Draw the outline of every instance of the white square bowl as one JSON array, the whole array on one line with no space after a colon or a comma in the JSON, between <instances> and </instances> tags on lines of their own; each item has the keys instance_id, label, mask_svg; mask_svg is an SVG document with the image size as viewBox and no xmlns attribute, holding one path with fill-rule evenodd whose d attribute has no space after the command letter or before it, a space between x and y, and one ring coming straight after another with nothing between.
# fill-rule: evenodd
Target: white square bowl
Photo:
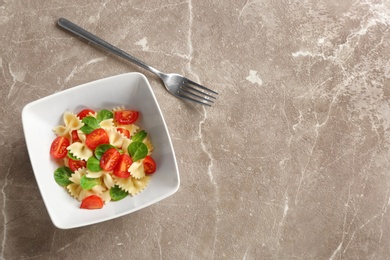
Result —
<instances>
[{"instance_id":1,"label":"white square bowl","mask_svg":"<svg viewBox=\"0 0 390 260\"><path fill-rule=\"evenodd\" d=\"M173 194L178 190L180 182L176 159L168 130L161 111L149 83L144 75L139 73L128 73L91 82L56 93L27 104L22 110L22 120L24 133L28 151L34 174L45 205L52 221L55 226L62 229L74 228L102 222L128 214L158 202ZM84 210L79 208L80 202L70 196L68 192L54 181L54 172L60 165L50 157L50 146L56 135L52 132L53 127L62 123L63 112L68 111L76 113L84 108L90 108L95 110L110 109L123 105L127 109L133 109L141 112L137 123L141 128L146 130L154 146L153 157L157 165L157 170L152 176L149 184L144 191L134 197L128 196L123 200L108 203L100 210Z\"/></svg>"}]
</instances>

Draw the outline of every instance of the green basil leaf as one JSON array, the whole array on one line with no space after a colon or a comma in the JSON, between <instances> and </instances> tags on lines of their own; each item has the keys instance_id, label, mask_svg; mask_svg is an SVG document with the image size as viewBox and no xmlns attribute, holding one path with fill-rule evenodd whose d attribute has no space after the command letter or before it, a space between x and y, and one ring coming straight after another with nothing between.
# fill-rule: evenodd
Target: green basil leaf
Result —
<instances>
[{"instance_id":1,"label":"green basil leaf","mask_svg":"<svg viewBox=\"0 0 390 260\"><path fill-rule=\"evenodd\" d=\"M98 160L100 160L102 156L105 152L111 148L116 148L112 145L108 144L102 144L98 146L97 146L95 150L95 155Z\"/></svg>"},{"instance_id":2,"label":"green basil leaf","mask_svg":"<svg viewBox=\"0 0 390 260\"><path fill-rule=\"evenodd\" d=\"M61 186L66 186L72 183L69 179L70 178L72 173L71 169L65 166L64 166L57 168L54 172L54 178L58 185L59 184Z\"/></svg>"},{"instance_id":3,"label":"green basil leaf","mask_svg":"<svg viewBox=\"0 0 390 260\"><path fill-rule=\"evenodd\" d=\"M90 157L87 161L87 169L93 172L98 172L102 170L100 166L100 161L95 157L94 156Z\"/></svg>"},{"instance_id":4,"label":"green basil leaf","mask_svg":"<svg viewBox=\"0 0 390 260\"><path fill-rule=\"evenodd\" d=\"M137 141L136 142L132 142L128 147L128 152L130 155L133 161L137 161L142 159L145 158L148 152L148 148L147 147L143 142Z\"/></svg>"},{"instance_id":5,"label":"green basil leaf","mask_svg":"<svg viewBox=\"0 0 390 260\"><path fill-rule=\"evenodd\" d=\"M100 111L99 111L97 115L97 121L100 122L107 119L113 118L113 113L111 111L104 109Z\"/></svg>"},{"instance_id":6,"label":"green basil leaf","mask_svg":"<svg viewBox=\"0 0 390 260\"><path fill-rule=\"evenodd\" d=\"M147 136L147 132L144 130L143 130L139 132L133 136L132 137L132 141L143 141L143 139Z\"/></svg>"},{"instance_id":7,"label":"green basil leaf","mask_svg":"<svg viewBox=\"0 0 390 260\"><path fill-rule=\"evenodd\" d=\"M89 190L93 188L94 186L102 184L101 183L99 178L89 178L84 175L83 175L80 180L80 186L85 190Z\"/></svg>"},{"instance_id":8,"label":"green basil leaf","mask_svg":"<svg viewBox=\"0 0 390 260\"><path fill-rule=\"evenodd\" d=\"M89 116L87 116L83 118L82 121L84 124L80 129L83 133L88 134L92 132L94 130L101 127L100 126L98 121L95 117Z\"/></svg>"},{"instance_id":9,"label":"green basil leaf","mask_svg":"<svg viewBox=\"0 0 390 260\"><path fill-rule=\"evenodd\" d=\"M128 191L127 193L126 191L121 189L118 185L114 185L116 186L111 187L110 192L111 199L114 201L118 201L124 198L128 195Z\"/></svg>"}]
</instances>

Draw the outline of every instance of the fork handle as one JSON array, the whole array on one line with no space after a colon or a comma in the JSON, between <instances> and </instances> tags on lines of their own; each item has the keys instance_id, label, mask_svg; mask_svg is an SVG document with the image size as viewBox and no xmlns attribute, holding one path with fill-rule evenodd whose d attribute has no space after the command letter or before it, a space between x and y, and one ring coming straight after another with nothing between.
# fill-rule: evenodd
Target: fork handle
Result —
<instances>
[{"instance_id":1,"label":"fork handle","mask_svg":"<svg viewBox=\"0 0 390 260\"><path fill-rule=\"evenodd\" d=\"M109 51L125 59L130 61L143 68L159 76L160 72L154 68L146 64L142 61L127 53L109 43L95 35L87 31L79 26L64 18L60 18L58 21L58 25L63 28L101 47L108 51Z\"/></svg>"}]
</instances>

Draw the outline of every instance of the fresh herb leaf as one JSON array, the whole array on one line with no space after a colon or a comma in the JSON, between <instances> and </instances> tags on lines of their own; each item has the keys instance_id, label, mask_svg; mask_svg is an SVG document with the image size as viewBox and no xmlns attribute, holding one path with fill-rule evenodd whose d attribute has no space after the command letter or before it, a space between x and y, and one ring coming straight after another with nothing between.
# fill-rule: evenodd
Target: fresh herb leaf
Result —
<instances>
[{"instance_id":1,"label":"fresh herb leaf","mask_svg":"<svg viewBox=\"0 0 390 260\"><path fill-rule=\"evenodd\" d=\"M111 187L110 192L111 199L114 201L118 201L124 198L128 195L128 191L127 193L126 191L121 189L118 185L114 185L116 186Z\"/></svg>"},{"instance_id":2,"label":"fresh herb leaf","mask_svg":"<svg viewBox=\"0 0 390 260\"><path fill-rule=\"evenodd\" d=\"M97 115L97 121L100 122L107 119L113 118L113 113L111 111L104 109L100 111L99 111Z\"/></svg>"},{"instance_id":3,"label":"fresh herb leaf","mask_svg":"<svg viewBox=\"0 0 390 260\"><path fill-rule=\"evenodd\" d=\"M83 133L88 134L92 132L94 130L101 127L100 126L98 121L95 117L89 116L87 116L83 118L82 121L84 124L80 129Z\"/></svg>"},{"instance_id":4,"label":"fresh herb leaf","mask_svg":"<svg viewBox=\"0 0 390 260\"><path fill-rule=\"evenodd\" d=\"M102 170L100 166L100 162L99 161L96 157L93 156L91 157L87 160L87 169L93 172L98 172Z\"/></svg>"},{"instance_id":5,"label":"fresh herb leaf","mask_svg":"<svg viewBox=\"0 0 390 260\"><path fill-rule=\"evenodd\" d=\"M147 132L144 130L143 130L139 132L132 137L132 141L143 141L143 139L147 136Z\"/></svg>"},{"instance_id":6,"label":"fresh herb leaf","mask_svg":"<svg viewBox=\"0 0 390 260\"><path fill-rule=\"evenodd\" d=\"M128 152L130 155L133 161L134 162L142 159L145 158L148 152L148 148L147 147L143 142L137 141L136 142L132 142L128 147Z\"/></svg>"},{"instance_id":7,"label":"fresh herb leaf","mask_svg":"<svg viewBox=\"0 0 390 260\"><path fill-rule=\"evenodd\" d=\"M93 188L95 186L101 184L99 178L89 178L84 175L83 175L80 180L80 186L85 190L89 190Z\"/></svg>"},{"instance_id":8,"label":"fresh herb leaf","mask_svg":"<svg viewBox=\"0 0 390 260\"><path fill-rule=\"evenodd\" d=\"M69 179L70 178L72 173L71 169L65 166L64 166L57 168L54 173L54 178L58 185L59 184L61 186L66 186L72 183Z\"/></svg>"},{"instance_id":9,"label":"fresh herb leaf","mask_svg":"<svg viewBox=\"0 0 390 260\"><path fill-rule=\"evenodd\" d=\"M95 154L96 158L100 161L101 158L104 153L111 148L116 148L112 145L108 144L102 144L98 146L97 146L95 150Z\"/></svg>"}]
</instances>

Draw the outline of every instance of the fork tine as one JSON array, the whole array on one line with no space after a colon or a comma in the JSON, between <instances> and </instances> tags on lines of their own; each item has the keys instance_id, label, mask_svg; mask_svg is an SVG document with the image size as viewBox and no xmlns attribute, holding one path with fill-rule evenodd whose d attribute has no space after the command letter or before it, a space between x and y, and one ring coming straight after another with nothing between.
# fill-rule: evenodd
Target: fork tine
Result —
<instances>
[{"instance_id":1,"label":"fork tine","mask_svg":"<svg viewBox=\"0 0 390 260\"><path fill-rule=\"evenodd\" d=\"M207 91L212 93L218 95L218 92L212 90L197 83L188 79L186 79L187 82L200 88Z\"/></svg>"},{"instance_id":2,"label":"fork tine","mask_svg":"<svg viewBox=\"0 0 390 260\"><path fill-rule=\"evenodd\" d=\"M193 97L194 98L196 98L202 100L204 102L208 102L213 103L215 102L211 100L206 97L198 95L192 92L186 90L186 89L180 88L182 89L178 91L184 93L185 93Z\"/></svg>"},{"instance_id":3,"label":"fork tine","mask_svg":"<svg viewBox=\"0 0 390 260\"><path fill-rule=\"evenodd\" d=\"M186 90L182 87L185 87L192 91L208 97L211 98L215 99L217 98L207 93L201 91L195 88L190 86L187 84L188 85L183 85L180 87L184 90Z\"/></svg>"},{"instance_id":4,"label":"fork tine","mask_svg":"<svg viewBox=\"0 0 390 260\"><path fill-rule=\"evenodd\" d=\"M198 103L206 106L210 106L211 108L211 104L210 104L206 102L210 100L206 100L202 98L203 102L188 96L184 95L183 94L182 92L186 93L190 93L190 92L182 90L178 92L177 95L178 96L184 99ZM193 95L200 97L198 95L192 94ZM212 101L209 102L213 103Z\"/></svg>"}]
</instances>

